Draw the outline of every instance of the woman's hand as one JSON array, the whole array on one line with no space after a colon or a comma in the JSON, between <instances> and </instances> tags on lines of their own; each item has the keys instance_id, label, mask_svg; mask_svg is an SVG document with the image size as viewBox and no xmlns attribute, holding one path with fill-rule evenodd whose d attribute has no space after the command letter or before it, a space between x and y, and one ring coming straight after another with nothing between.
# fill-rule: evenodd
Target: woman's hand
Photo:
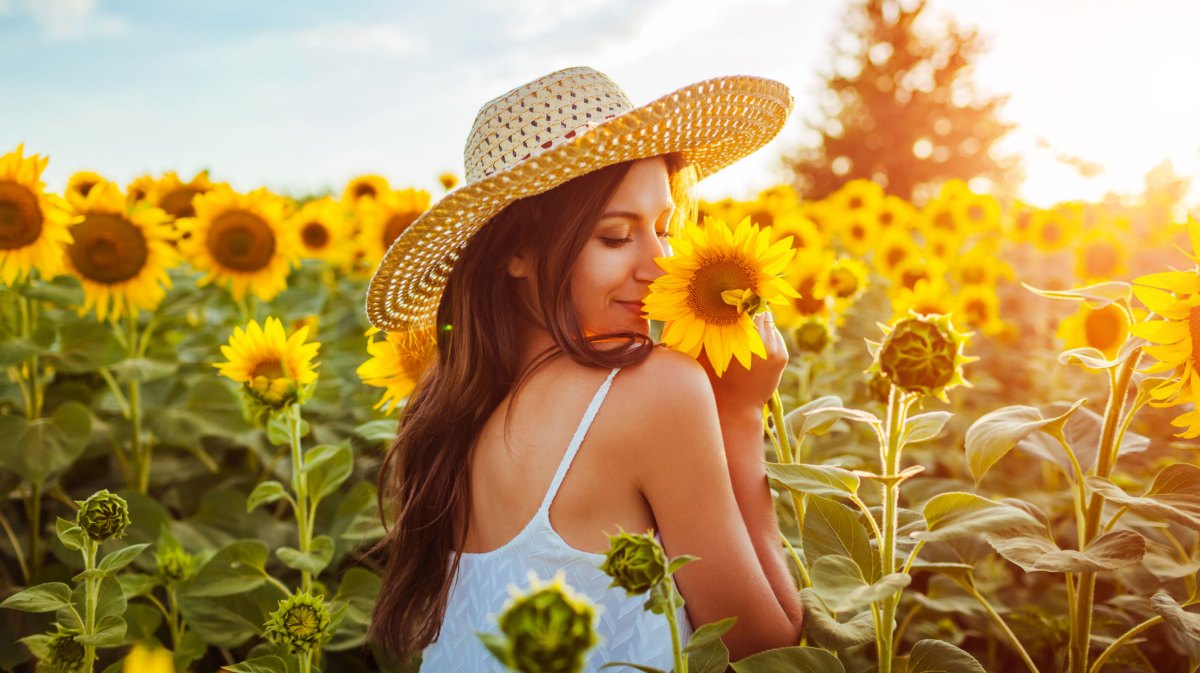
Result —
<instances>
[{"instance_id":1,"label":"woman's hand","mask_svg":"<svg viewBox=\"0 0 1200 673\"><path fill-rule=\"evenodd\" d=\"M768 402L778 387L784 369L789 359L783 337L775 326L772 314L768 310L752 318L765 345L766 359L751 354L751 367L748 371L736 358L732 359L722 376L718 377L713 369L706 352L702 351L699 360L707 372L714 391L719 412L723 415L729 410L738 413L746 409L759 410Z\"/></svg>"}]
</instances>

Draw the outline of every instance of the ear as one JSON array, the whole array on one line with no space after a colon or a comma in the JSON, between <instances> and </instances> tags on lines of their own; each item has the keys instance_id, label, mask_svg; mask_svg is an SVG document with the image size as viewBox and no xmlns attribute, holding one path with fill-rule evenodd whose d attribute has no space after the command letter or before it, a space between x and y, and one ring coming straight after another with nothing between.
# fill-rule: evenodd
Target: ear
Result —
<instances>
[{"instance_id":1,"label":"ear","mask_svg":"<svg viewBox=\"0 0 1200 673\"><path fill-rule=\"evenodd\" d=\"M507 266L507 271L510 276L517 278L527 278L530 272L532 263L532 259L526 250L522 250L510 256Z\"/></svg>"}]
</instances>

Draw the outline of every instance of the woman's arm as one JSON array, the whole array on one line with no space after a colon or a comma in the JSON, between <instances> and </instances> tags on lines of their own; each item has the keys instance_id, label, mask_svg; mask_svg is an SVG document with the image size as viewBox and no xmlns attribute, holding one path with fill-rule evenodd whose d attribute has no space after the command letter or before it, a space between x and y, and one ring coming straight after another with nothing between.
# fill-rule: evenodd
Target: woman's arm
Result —
<instances>
[{"instance_id":1,"label":"woman's arm","mask_svg":"<svg viewBox=\"0 0 1200 673\"><path fill-rule=\"evenodd\" d=\"M781 607L795 627L796 636L791 645L798 644L803 624L803 609L793 577L790 573L780 544L781 536L775 508L763 462L763 426L762 407L748 408L723 408L718 399L718 409L722 437L734 493L757 557Z\"/></svg>"}]
</instances>

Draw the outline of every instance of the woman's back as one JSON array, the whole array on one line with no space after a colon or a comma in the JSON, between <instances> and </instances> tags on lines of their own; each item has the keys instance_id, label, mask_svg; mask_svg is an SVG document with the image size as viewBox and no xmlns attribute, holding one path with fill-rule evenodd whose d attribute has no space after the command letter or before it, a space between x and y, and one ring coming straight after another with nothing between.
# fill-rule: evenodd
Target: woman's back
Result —
<instances>
[{"instance_id":1,"label":"woman's back","mask_svg":"<svg viewBox=\"0 0 1200 673\"><path fill-rule=\"evenodd\" d=\"M599 644L588 654L587 672L609 661L626 661L668 669L672 662L670 631L664 616L644 611L645 596L628 596L599 569L608 545L603 530L615 532L617 523L631 532L654 527L652 513L636 487L622 455L621 407L636 401L619 394L606 406L620 368L598 370L560 361L544 368L523 387L511 411L511 443L505 443L503 432L508 400L501 404L482 430L472 460L472 515L470 533L451 592L440 638L425 650L422 672L479 671L500 668L475 635L475 631L495 631L495 620L509 596L507 586L526 587L529 570L545 579L562 569L569 585L599 607L597 629ZM685 609L677 613L684 641L693 630Z\"/></svg>"}]
</instances>

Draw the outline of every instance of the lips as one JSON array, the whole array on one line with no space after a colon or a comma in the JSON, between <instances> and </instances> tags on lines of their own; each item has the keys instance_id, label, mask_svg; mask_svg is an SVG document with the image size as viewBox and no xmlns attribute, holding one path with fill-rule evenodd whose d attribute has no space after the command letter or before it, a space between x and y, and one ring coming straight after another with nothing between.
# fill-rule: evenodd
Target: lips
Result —
<instances>
[{"instance_id":1,"label":"lips","mask_svg":"<svg viewBox=\"0 0 1200 673\"><path fill-rule=\"evenodd\" d=\"M621 301L617 301L616 303L634 312L640 316L643 311L643 303L640 301L633 302Z\"/></svg>"}]
</instances>

